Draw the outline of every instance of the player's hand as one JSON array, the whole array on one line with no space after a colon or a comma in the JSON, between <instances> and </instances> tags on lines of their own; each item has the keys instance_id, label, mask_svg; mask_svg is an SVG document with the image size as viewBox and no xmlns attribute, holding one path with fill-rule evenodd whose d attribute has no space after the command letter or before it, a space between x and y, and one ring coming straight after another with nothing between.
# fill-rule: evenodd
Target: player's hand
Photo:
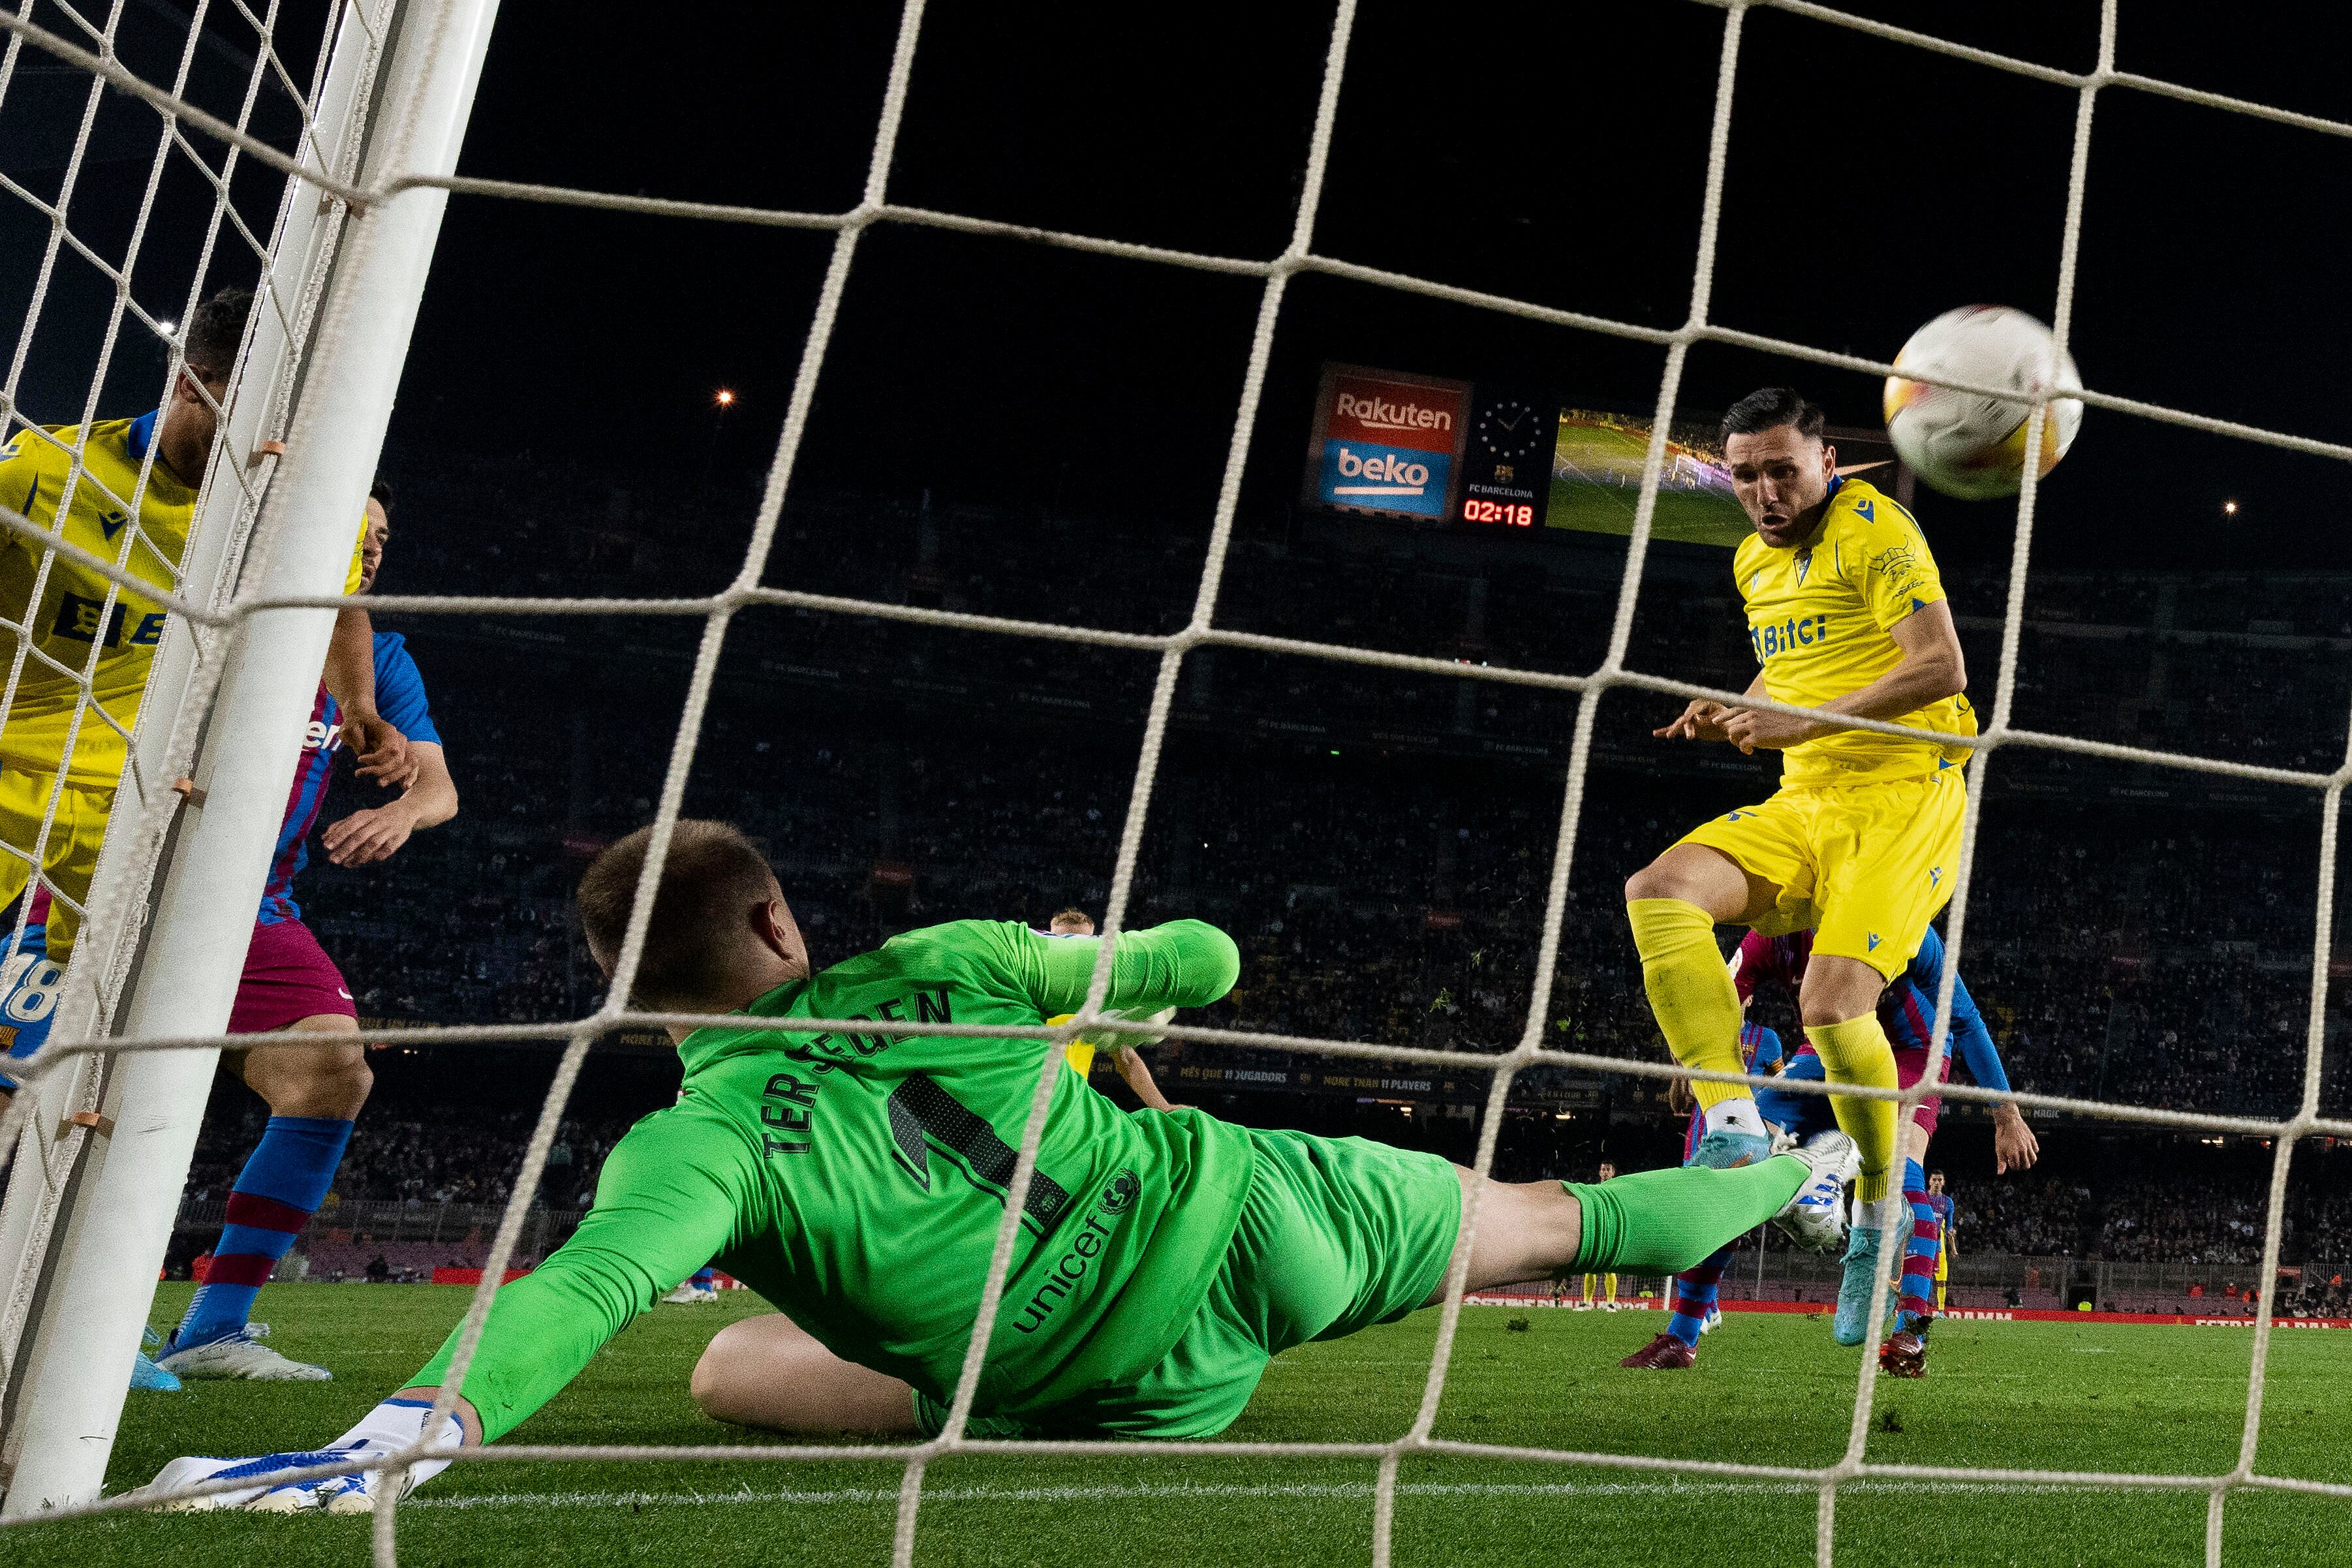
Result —
<instances>
[{"instance_id":1,"label":"player's hand","mask_svg":"<svg viewBox=\"0 0 2352 1568\"><path fill-rule=\"evenodd\" d=\"M423 1440L431 1417L431 1389L410 1388L378 1406L341 1437L320 1449L274 1453L249 1458L190 1456L171 1460L139 1495L152 1500L213 1480L244 1482L206 1495L163 1502L165 1509L198 1511L237 1509L268 1512L373 1512L375 1500L396 1483L401 1497L446 1469L450 1461L442 1455L466 1445L468 1418L447 1413L438 1417L438 1437ZM289 1477L289 1473L394 1452L417 1453L413 1461L397 1471L369 1470L321 1477Z\"/></svg>"},{"instance_id":2,"label":"player's hand","mask_svg":"<svg viewBox=\"0 0 2352 1568\"><path fill-rule=\"evenodd\" d=\"M320 839L331 862L340 866L362 866L388 859L406 842L416 825L416 813L404 799L379 807L357 811L328 826Z\"/></svg>"},{"instance_id":3,"label":"player's hand","mask_svg":"<svg viewBox=\"0 0 2352 1568\"><path fill-rule=\"evenodd\" d=\"M1691 1079L1678 1075L1668 1081L1666 1098L1670 1114L1687 1117L1697 1104Z\"/></svg>"},{"instance_id":4,"label":"player's hand","mask_svg":"<svg viewBox=\"0 0 2352 1568\"><path fill-rule=\"evenodd\" d=\"M1654 737L1706 741L1722 741L1728 738L1721 722L1729 711L1723 704L1708 699L1693 699L1681 716L1665 727L1654 730Z\"/></svg>"},{"instance_id":5,"label":"player's hand","mask_svg":"<svg viewBox=\"0 0 2352 1568\"><path fill-rule=\"evenodd\" d=\"M357 772L385 788L405 790L417 778L422 767L411 755L405 737L379 713L346 713L341 727L342 741L358 758Z\"/></svg>"},{"instance_id":6,"label":"player's hand","mask_svg":"<svg viewBox=\"0 0 2352 1568\"><path fill-rule=\"evenodd\" d=\"M2032 1167L2039 1156L2038 1139L2014 1103L2002 1103L1994 1112L1994 1139L1997 1174L2005 1174L2012 1168L2022 1171Z\"/></svg>"},{"instance_id":7,"label":"player's hand","mask_svg":"<svg viewBox=\"0 0 2352 1568\"><path fill-rule=\"evenodd\" d=\"M1830 732L1813 721L1773 711L1743 709L1731 712L1721 721L1726 738L1747 755L1759 749L1785 749Z\"/></svg>"}]
</instances>

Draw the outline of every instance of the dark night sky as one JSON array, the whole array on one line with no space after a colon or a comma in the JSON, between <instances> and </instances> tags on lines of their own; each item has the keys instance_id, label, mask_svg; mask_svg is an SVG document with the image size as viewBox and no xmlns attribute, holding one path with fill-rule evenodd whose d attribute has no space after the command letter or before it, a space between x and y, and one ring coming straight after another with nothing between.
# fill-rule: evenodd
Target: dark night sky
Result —
<instances>
[{"instance_id":1,"label":"dark night sky","mask_svg":"<svg viewBox=\"0 0 2352 1568\"><path fill-rule=\"evenodd\" d=\"M1358 21L1317 240L1326 255L1656 326L1685 312L1724 12L1665 0L1621 8L1374 4ZM1073 508L1197 526L1212 508L1258 298L1256 282L895 227L866 239L819 394L801 478L813 486L1015 505L1052 496ZM1943 308L1982 299L2053 312L2074 94L1768 10L1747 20L1713 313L1720 322L1879 357ZM740 392L718 465L749 482L772 447L830 236L465 198L453 200L393 428L401 452L530 453L689 484L709 441L712 389ZM1095 9L940 5L926 21L890 193L906 203L1235 256L1270 256L1287 238L1330 18L1318 8L1223 5L1112 21ZM2321 437L2352 441L2338 288L2352 142L2119 90L2099 100L2074 347L2090 384L2119 393ZM635 7L507 5L495 37L462 166L476 174L765 205L842 209L860 190L897 21L887 6L708 7L652 28ZM2036 558L2055 564L2351 568L2338 465L2094 410L2048 497ZM1648 409L1663 350L1321 277L1303 277L1286 305L1245 492L1245 519L1276 514L1293 494L1317 369L1325 359L1553 386L1578 402ZM2122 67L2322 115L2352 115L2336 68L2352 23L2319 14L2259 6L2126 8ZM26 409L45 421L77 418L105 286L70 255L62 260L23 380ZM2071 69L2094 63L2097 6L2042 2L1942 8L1933 22L1965 41ZM148 110L110 98L74 211L75 230L115 254L145 173ZM1846 423L1875 423L1874 381L1706 345L1692 354L1684 405L1711 411L1766 379L1794 379ZM0 112L0 165L53 192L56 127L80 104L71 72L28 69ZM204 191L174 170L133 288L159 314L175 313L187 285ZM2013 507L1927 499L1924 517L1948 559L2003 557ZM0 221L0 299L28 295L46 225L12 202ZM144 76L168 77L173 0L131 0L122 52ZM235 20L219 12L193 91L215 104L236 88ZM150 397L161 354L144 342L122 353L100 404L116 413ZM1855 10L1915 22L1917 8L1884 0ZM238 186L266 217L275 176ZM213 278L246 278L250 265L225 249Z\"/></svg>"}]
</instances>

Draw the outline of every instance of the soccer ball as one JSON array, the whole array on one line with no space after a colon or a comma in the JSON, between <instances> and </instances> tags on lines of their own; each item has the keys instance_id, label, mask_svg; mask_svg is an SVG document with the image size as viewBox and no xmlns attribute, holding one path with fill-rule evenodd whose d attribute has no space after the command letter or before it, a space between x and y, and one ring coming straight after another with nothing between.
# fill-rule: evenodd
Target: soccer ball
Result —
<instances>
[{"instance_id":1,"label":"soccer ball","mask_svg":"<svg viewBox=\"0 0 2352 1568\"><path fill-rule=\"evenodd\" d=\"M1905 464L1930 486L1955 497L1979 499L2014 495L2021 486L2031 404L1916 382L1896 374L1885 382L1883 408L1892 443ZM2072 358L2059 350L2050 329L2030 315L2005 306L1972 306L1946 312L1915 332L1893 361L1898 369L2032 393L2038 390L2079 390L2082 383ZM2040 473L2046 476L2071 445L2080 426L2084 406L2078 399L2063 398L2050 403L2041 449Z\"/></svg>"}]
</instances>

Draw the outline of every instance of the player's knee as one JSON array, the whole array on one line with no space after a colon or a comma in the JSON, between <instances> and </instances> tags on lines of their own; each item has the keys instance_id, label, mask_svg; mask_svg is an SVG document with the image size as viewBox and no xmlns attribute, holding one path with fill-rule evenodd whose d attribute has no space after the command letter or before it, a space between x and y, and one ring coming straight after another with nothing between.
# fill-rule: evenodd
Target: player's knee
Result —
<instances>
[{"instance_id":1,"label":"player's knee","mask_svg":"<svg viewBox=\"0 0 2352 1568\"><path fill-rule=\"evenodd\" d=\"M1886 983L1885 977L1871 967L1855 960L1817 955L1809 967L1798 1001L1801 1020L1808 1029L1835 1025L1873 1014Z\"/></svg>"},{"instance_id":2,"label":"player's knee","mask_svg":"<svg viewBox=\"0 0 2352 1568\"><path fill-rule=\"evenodd\" d=\"M755 1423L761 1416L772 1418L773 1412L763 1407L755 1411L746 1391L767 1387L778 1392L790 1389L794 1381L792 1354L800 1332L784 1319L761 1316L737 1321L719 1331L704 1349L689 1377L689 1394L699 1409L713 1419L740 1424ZM774 1404L773 1394L763 1405Z\"/></svg>"},{"instance_id":3,"label":"player's knee","mask_svg":"<svg viewBox=\"0 0 2352 1568\"><path fill-rule=\"evenodd\" d=\"M268 1102L274 1114L349 1120L355 1119L372 1092L373 1077L362 1047L356 1044L312 1047L275 1051L265 1071L257 1072L248 1065L247 1082Z\"/></svg>"},{"instance_id":4,"label":"player's knee","mask_svg":"<svg viewBox=\"0 0 2352 1568\"><path fill-rule=\"evenodd\" d=\"M1813 998L1801 998L1799 1007L1801 1022L1808 1029L1824 1028L1846 1021L1849 1018L1859 1016L1859 1012L1849 1010L1840 1003Z\"/></svg>"},{"instance_id":5,"label":"player's knee","mask_svg":"<svg viewBox=\"0 0 2352 1568\"><path fill-rule=\"evenodd\" d=\"M1662 860L1652 862L1629 877L1623 886L1626 902L1688 897L1687 879L1678 874L1675 869Z\"/></svg>"},{"instance_id":6,"label":"player's knee","mask_svg":"<svg viewBox=\"0 0 2352 1568\"><path fill-rule=\"evenodd\" d=\"M738 1416L729 1397L731 1381L727 1375L725 1356L721 1348L722 1343L737 1325L731 1325L708 1344L693 1368L689 1381L690 1397L704 1415L717 1420L734 1421Z\"/></svg>"},{"instance_id":7,"label":"player's knee","mask_svg":"<svg viewBox=\"0 0 2352 1568\"><path fill-rule=\"evenodd\" d=\"M299 1097L311 1108L302 1113L353 1120L363 1106L373 1085L373 1072L365 1060L363 1049L355 1045L345 1049L316 1052L300 1085Z\"/></svg>"},{"instance_id":8,"label":"player's knee","mask_svg":"<svg viewBox=\"0 0 2352 1568\"><path fill-rule=\"evenodd\" d=\"M346 1119L355 1119L373 1090L373 1076L362 1052L349 1061L339 1062L330 1069L330 1084L339 1106L337 1113Z\"/></svg>"}]
</instances>

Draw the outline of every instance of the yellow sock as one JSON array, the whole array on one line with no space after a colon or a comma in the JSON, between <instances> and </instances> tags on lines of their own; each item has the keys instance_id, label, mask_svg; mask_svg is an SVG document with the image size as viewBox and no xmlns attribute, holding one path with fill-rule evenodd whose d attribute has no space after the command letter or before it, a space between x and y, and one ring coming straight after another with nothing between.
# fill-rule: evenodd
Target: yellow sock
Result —
<instances>
[{"instance_id":1,"label":"yellow sock","mask_svg":"<svg viewBox=\"0 0 2352 1568\"><path fill-rule=\"evenodd\" d=\"M1738 1046L1742 1017L1737 989L1715 940L1713 917L1696 904L1678 899L1628 900L1626 912L1643 964L1645 987L1656 1020L1677 1062L1687 1068L1734 1072L1745 1071ZM1698 1081L1690 1085L1700 1107L1708 1109L1727 1099L1753 1099L1746 1085Z\"/></svg>"},{"instance_id":2,"label":"yellow sock","mask_svg":"<svg viewBox=\"0 0 2352 1568\"><path fill-rule=\"evenodd\" d=\"M1891 1045L1874 1012L1831 1025L1807 1028L1806 1034L1822 1061L1829 1082L1892 1089L1897 1086L1896 1067ZM1839 1125L1854 1142L1862 1158L1858 1197L1865 1203L1875 1204L1885 1198L1896 1153L1898 1107L1894 1101L1831 1095L1831 1103Z\"/></svg>"}]
</instances>

